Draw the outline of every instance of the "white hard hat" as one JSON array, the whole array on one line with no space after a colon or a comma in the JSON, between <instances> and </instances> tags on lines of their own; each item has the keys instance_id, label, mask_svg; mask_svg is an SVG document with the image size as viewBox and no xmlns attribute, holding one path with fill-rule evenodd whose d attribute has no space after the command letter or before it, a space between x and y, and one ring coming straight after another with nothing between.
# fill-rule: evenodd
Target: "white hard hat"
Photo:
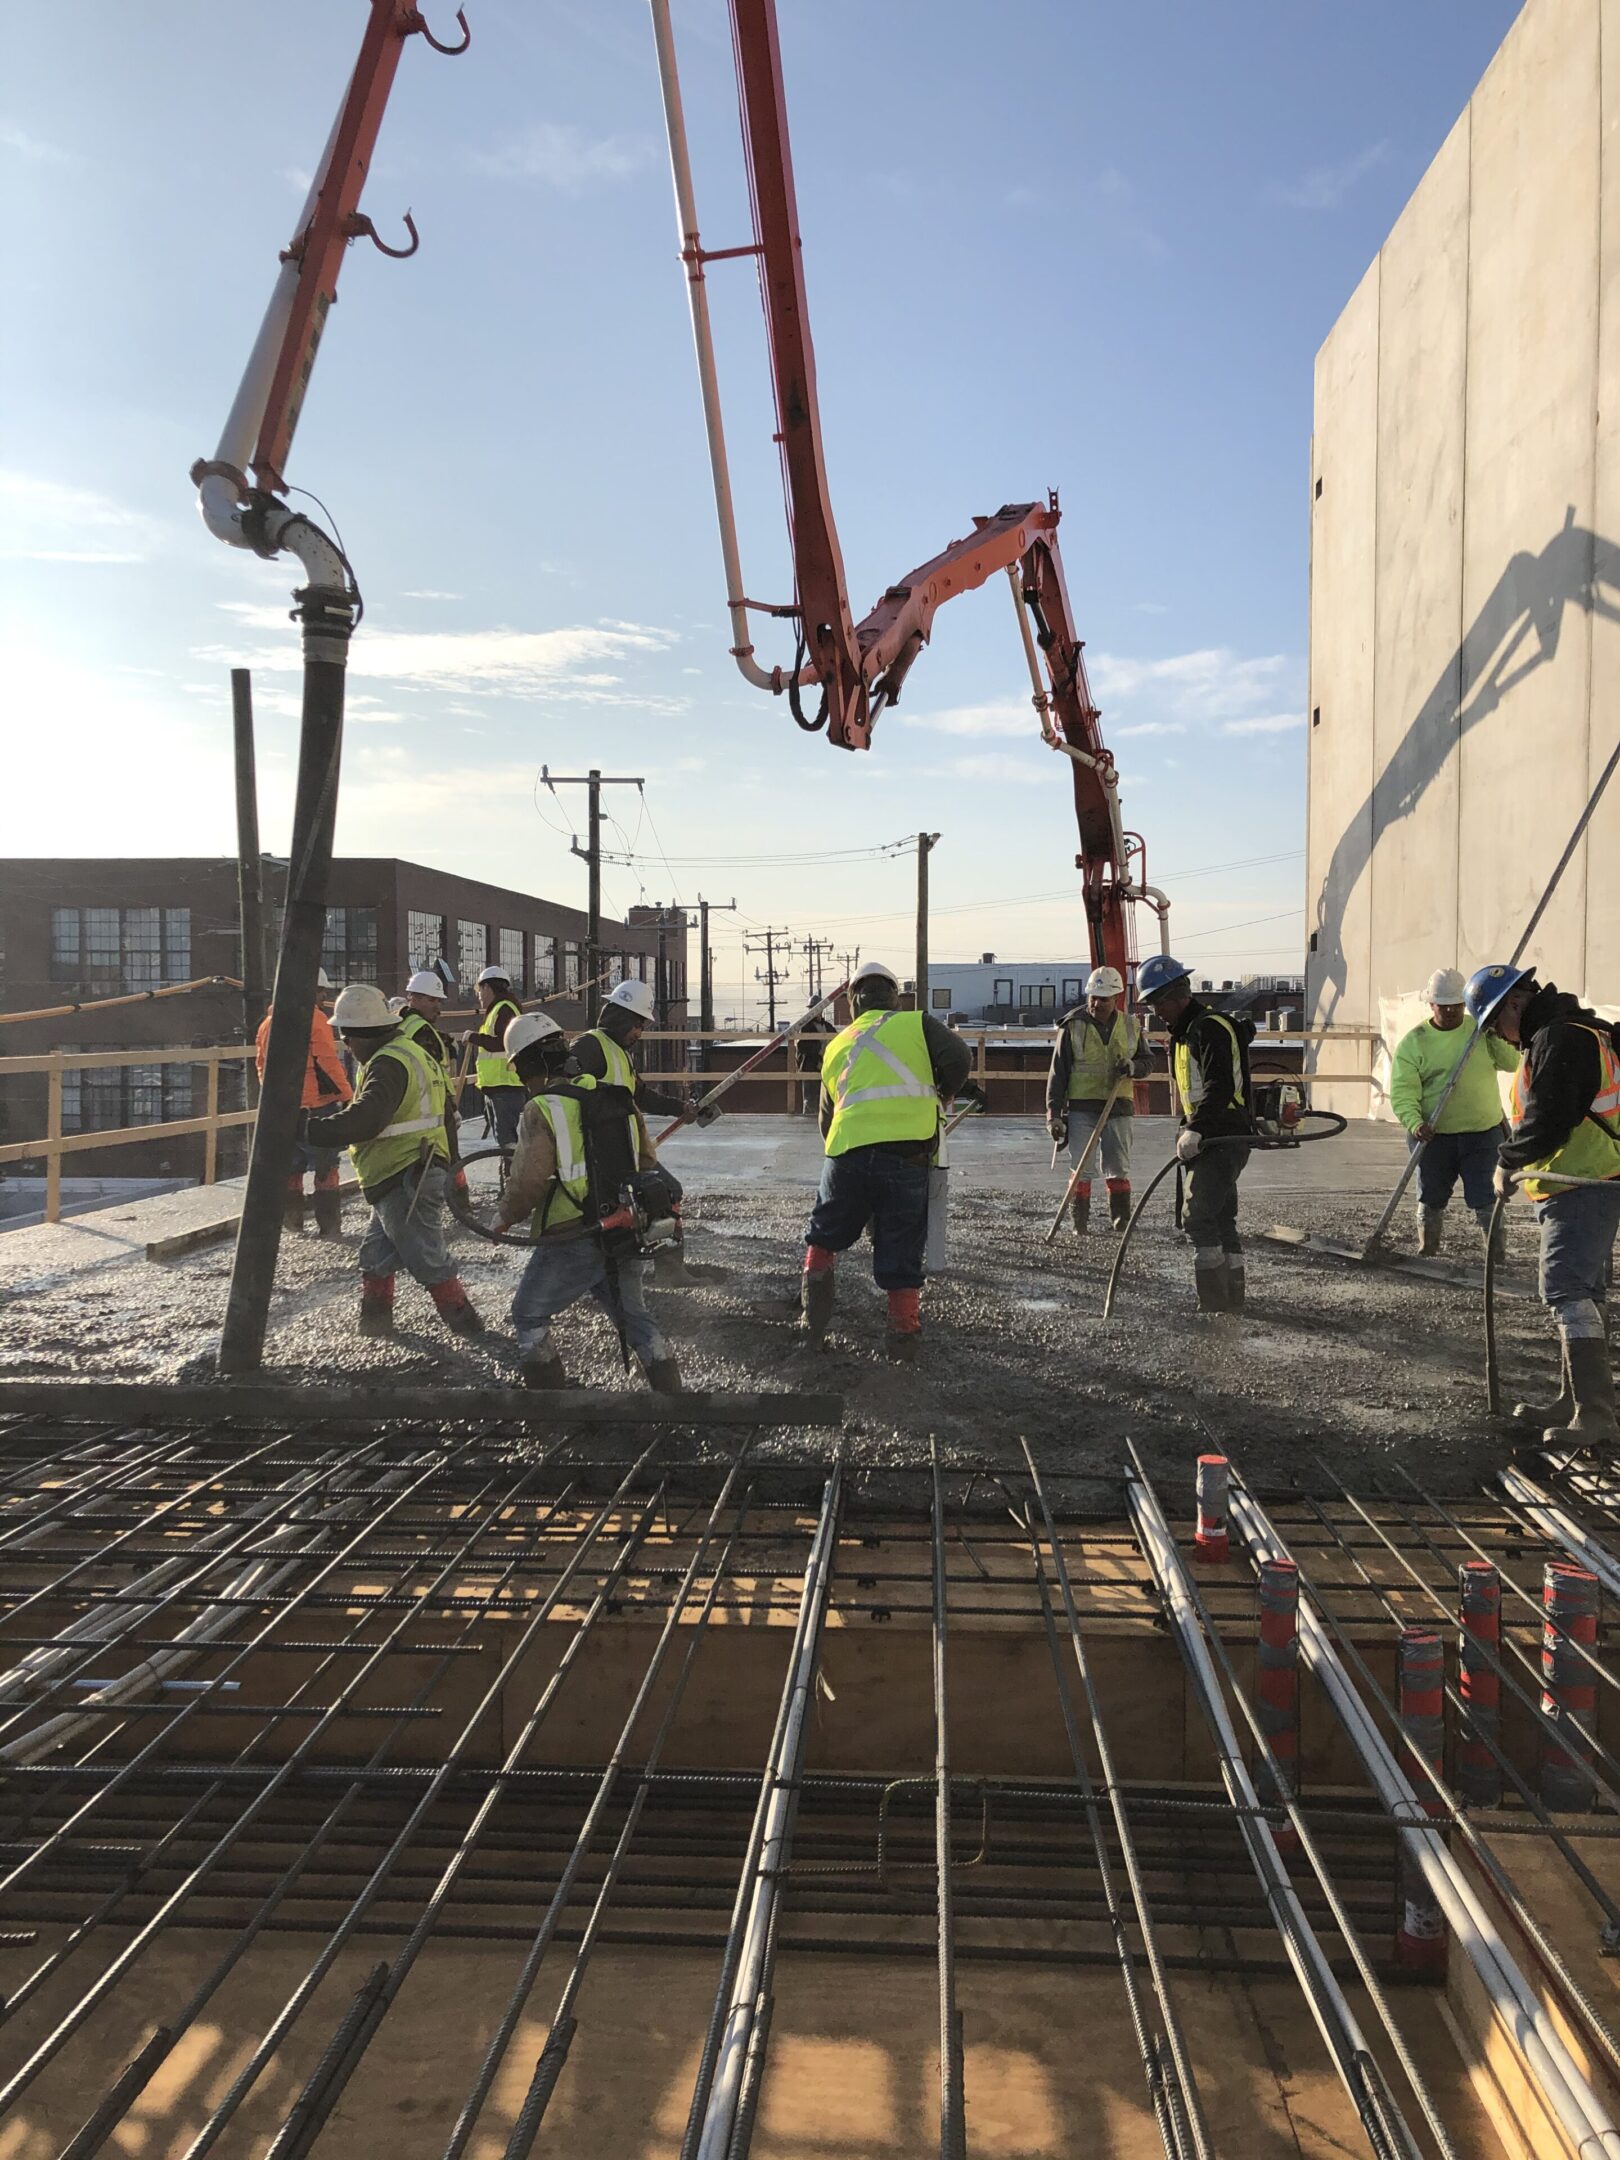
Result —
<instances>
[{"instance_id":1,"label":"white hard hat","mask_svg":"<svg viewBox=\"0 0 1620 2160\"><path fill-rule=\"evenodd\" d=\"M862 964L850 979L851 988L865 981L882 980L898 991L899 979L892 969L880 961L871 960Z\"/></svg>"},{"instance_id":2,"label":"white hard hat","mask_svg":"<svg viewBox=\"0 0 1620 2160\"><path fill-rule=\"evenodd\" d=\"M1464 1002L1466 986L1463 975L1456 968L1441 968L1432 975L1425 986L1423 996L1426 1002L1445 1006L1460 1005Z\"/></svg>"},{"instance_id":3,"label":"white hard hat","mask_svg":"<svg viewBox=\"0 0 1620 2160\"><path fill-rule=\"evenodd\" d=\"M605 1005L622 1008L649 1022L655 1017L655 1003L652 986L634 978L628 978L617 984L604 1001Z\"/></svg>"},{"instance_id":4,"label":"white hard hat","mask_svg":"<svg viewBox=\"0 0 1620 2160\"><path fill-rule=\"evenodd\" d=\"M406 997L402 995L396 995L388 998L387 1002L390 1011L396 1015L402 1015L406 1008Z\"/></svg>"},{"instance_id":5,"label":"white hard hat","mask_svg":"<svg viewBox=\"0 0 1620 2160\"><path fill-rule=\"evenodd\" d=\"M332 1018L339 1031L391 1028L396 1018L380 989L372 984L360 983L347 986L338 994Z\"/></svg>"},{"instance_id":6,"label":"white hard hat","mask_svg":"<svg viewBox=\"0 0 1620 2160\"><path fill-rule=\"evenodd\" d=\"M317 989L331 991L334 986L323 967L318 967L317 974Z\"/></svg>"},{"instance_id":7,"label":"white hard hat","mask_svg":"<svg viewBox=\"0 0 1620 2160\"><path fill-rule=\"evenodd\" d=\"M446 986L442 978L430 970L418 970L411 975L407 984L407 995L426 995L442 1001L446 994Z\"/></svg>"},{"instance_id":8,"label":"white hard hat","mask_svg":"<svg viewBox=\"0 0 1620 2160\"><path fill-rule=\"evenodd\" d=\"M1119 996L1124 994L1124 981L1119 971L1108 965L1101 965L1091 970L1085 982L1085 996Z\"/></svg>"},{"instance_id":9,"label":"white hard hat","mask_svg":"<svg viewBox=\"0 0 1620 2160\"><path fill-rule=\"evenodd\" d=\"M488 983L503 983L509 986L513 979L508 968L498 965L491 965L482 970L476 978L477 984L482 985Z\"/></svg>"},{"instance_id":10,"label":"white hard hat","mask_svg":"<svg viewBox=\"0 0 1620 2160\"><path fill-rule=\"evenodd\" d=\"M503 1041L503 1051L508 1060L514 1059L523 1051L549 1039L563 1035L563 1030L555 1020L545 1013L521 1013L507 1027Z\"/></svg>"}]
</instances>

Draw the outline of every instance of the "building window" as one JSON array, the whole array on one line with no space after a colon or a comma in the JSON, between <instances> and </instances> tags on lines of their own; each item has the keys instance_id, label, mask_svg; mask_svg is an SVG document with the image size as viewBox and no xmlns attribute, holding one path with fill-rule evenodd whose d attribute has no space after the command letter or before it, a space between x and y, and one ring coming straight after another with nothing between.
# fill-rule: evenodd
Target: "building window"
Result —
<instances>
[{"instance_id":1,"label":"building window","mask_svg":"<svg viewBox=\"0 0 1620 2160\"><path fill-rule=\"evenodd\" d=\"M1063 1002L1066 1007L1079 1003L1083 994L1083 980L1079 978L1065 978L1063 982Z\"/></svg>"},{"instance_id":2,"label":"building window","mask_svg":"<svg viewBox=\"0 0 1620 2160\"><path fill-rule=\"evenodd\" d=\"M1051 983L1031 985L1020 985L1018 995L1018 1001L1021 1008L1056 1008L1056 987Z\"/></svg>"},{"instance_id":3,"label":"building window","mask_svg":"<svg viewBox=\"0 0 1620 2160\"><path fill-rule=\"evenodd\" d=\"M359 982L374 983L378 982L377 929L377 910L373 907L343 908L328 907L320 963L334 983L340 986Z\"/></svg>"},{"instance_id":4,"label":"building window","mask_svg":"<svg viewBox=\"0 0 1620 2160\"><path fill-rule=\"evenodd\" d=\"M951 1008L952 994L950 987L932 988L930 993L931 1005L934 1009L947 1011Z\"/></svg>"},{"instance_id":5,"label":"building window","mask_svg":"<svg viewBox=\"0 0 1620 2160\"><path fill-rule=\"evenodd\" d=\"M1013 1001L1013 984L1011 978L998 978L994 980L992 1003L999 1007L1010 1007Z\"/></svg>"},{"instance_id":6,"label":"building window","mask_svg":"<svg viewBox=\"0 0 1620 2160\"><path fill-rule=\"evenodd\" d=\"M532 938L533 960L532 993L538 996L549 996L557 991L557 942L554 936L537 933Z\"/></svg>"},{"instance_id":7,"label":"building window","mask_svg":"<svg viewBox=\"0 0 1620 2160\"><path fill-rule=\"evenodd\" d=\"M52 909L51 980L76 989L82 996L112 996L191 980L190 908L130 907L61 907Z\"/></svg>"},{"instance_id":8,"label":"building window","mask_svg":"<svg viewBox=\"0 0 1620 2160\"><path fill-rule=\"evenodd\" d=\"M408 973L431 968L434 962L446 958L445 920L443 916L410 909L407 913L407 943Z\"/></svg>"},{"instance_id":9,"label":"building window","mask_svg":"<svg viewBox=\"0 0 1620 2160\"><path fill-rule=\"evenodd\" d=\"M458 920L458 976L461 987L469 990L475 985L479 975L488 963L488 932L486 924Z\"/></svg>"},{"instance_id":10,"label":"building window","mask_svg":"<svg viewBox=\"0 0 1620 2160\"><path fill-rule=\"evenodd\" d=\"M63 1075L62 1118L64 1132L109 1131L188 1118L194 1115L193 1067L182 1062L111 1067L65 1068Z\"/></svg>"},{"instance_id":11,"label":"building window","mask_svg":"<svg viewBox=\"0 0 1620 2160\"><path fill-rule=\"evenodd\" d=\"M579 990L581 975L581 946L573 941L564 941L561 946L562 960L562 978L559 988L572 992Z\"/></svg>"},{"instance_id":12,"label":"building window","mask_svg":"<svg viewBox=\"0 0 1620 2160\"><path fill-rule=\"evenodd\" d=\"M523 994L525 978L524 932L500 927L497 933L497 955L499 963L507 970L512 983L519 996Z\"/></svg>"}]
</instances>

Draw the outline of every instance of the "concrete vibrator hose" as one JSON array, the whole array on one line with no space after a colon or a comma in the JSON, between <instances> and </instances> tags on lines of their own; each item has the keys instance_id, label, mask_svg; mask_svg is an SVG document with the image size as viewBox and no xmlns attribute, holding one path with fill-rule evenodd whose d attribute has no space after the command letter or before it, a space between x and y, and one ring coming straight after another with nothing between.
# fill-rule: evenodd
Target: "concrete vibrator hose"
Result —
<instances>
[{"instance_id":1,"label":"concrete vibrator hose","mask_svg":"<svg viewBox=\"0 0 1620 2160\"><path fill-rule=\"evenodd\" d=\"M1257 1152L1279 1152L1334 1137L1345 1130L1348 1120L1337 1113L1309 1109L1299 1112L1299 1121L1309 1120L1326 1128L1318 1131L1302 1131L1296 1126L1288 1138L1263 1134L1225 1136L1205 1140L1202 1146L1244 1145ZM1112 1318L1122 1268L1134 1230L1153 1194L1171 1171L1185 1167L1174 1153L1147 1184L1126 1225L1109 1274L1103 1314L1104 1321Z\"/></svg>"}]
</instances>

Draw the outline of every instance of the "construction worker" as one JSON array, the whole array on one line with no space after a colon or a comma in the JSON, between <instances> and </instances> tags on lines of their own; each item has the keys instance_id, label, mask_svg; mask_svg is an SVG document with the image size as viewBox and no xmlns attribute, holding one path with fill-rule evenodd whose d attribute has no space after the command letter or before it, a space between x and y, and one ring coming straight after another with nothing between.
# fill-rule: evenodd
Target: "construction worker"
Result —
<instances>
[{"instance_id":1,"label":"construction worker","mask_svg":"<svg viewBox=\"0 0 1620 2160\"><path fill-rule=\"evenodd\" d=\"M1138 970L1138 996L1170 1031L1172 1085L1181 1123L1174 1153L1186 1171L1185 1232L1194 1249L1195 1281L1200 1312L1242 1311L1245 1293L1245 1269L1238 1227L1238 1182L1249 1158L1252 1130L1247 1046L1253 1035L1253 1023L1218 1013L1193 996L1189 969L1167 955L1152 955Z\"/></svg>"},{"instance_id":2,"label":"construction worker","mask_svg":"<svg viewBox=\"0 0 1620 2160\"><path fill-rule=\"evenodd\" d=\"M1510 1094L1510 1132L1499 1148L1493 1190L1506 1199L1520 1180L1535 1209L1540 1232L1540 1295L1555 1317L1562 1350L1563 1383L1557 1402L1543 1407L1519 1405L1515 1417L1542 1426L1549 1445L1569 1436L1612 1447L1620 1439L1604 1311L1613 1247L1620 1224L1620 1063L1612 1027L1568 994L1538 983L1532 969L1497 963L1477 970L1466 986L1466 1006L1477 1025L1523 1051ZM1592 1182L1557 1184L1553 1175Z\"/></svg>"},{"instance_id":3,"label":"construction worker","mask_svg":"<svg viewBox=\"0 0 1620 2160\"><path fill-rule=\"evenodd\" d=\"M324 969L319 969L307 1060L300 1102L302 1110L311 1111L348 1103L354 1094L330 1022L334 989ZM313 1210L318 1234L324 1238L341 1238L340 1152L335 1148L320 1148L300 1141L284 1194L283 1227L300 1231L304 1228L304 1176L309 1172L314 1178ZM268 1011L256 1034L256 1069L262 1087L272 1013Z\"/></svg>"},{"instance_id":4,"label":"construction worker","mask_svg":"<svg viewBox=\"0 0 1620 2160\"><path fill-rule=\"evenodd\" d=\"M1417 1182L1421 1255L1439 1252L1445 1209L1460 1177L1466 1205L1487 1237L1492 1214L1492 1177L1504 1128L1497 1072L1517 1070L1518 1051L1489 1029L1477 1050L1470 1054L1477 1032L1465 1013L1465 981L1459 970L1448 968L1435 971L1423 990L1431 1016L1401 1037L1393 1056L1389 1101L1419 1155ZM1441 1097L1464 1058L1461 1074L1442 1110L1435 1114Z\"/></svg>"},{"instance_id":5,"label":"construction worker","mask_svg":"<svg viewBox=\"0 0 1620 2160\"><path fill-rule=\"evenodd\" d=\"M471 1304L450 1256L445 1233L445 1190L450 1151L445 1126L446 1079L443 1066L405 1031L375 985L349 985L337 998L333 1023L360 1065L360 1090L343 1110L305 1114L300 1133L310 1144L331 1148L347 1145L373 1216L358 1252L362 1291L358 1330L364 1337L392 1335L396 1274L401 1265L428 1290L444 1322L456 1333L469 1336L482 1332L483 1322Z\"/></svg>"},{"instance_id":6,"label":"construction worker","mask_svg":"<svg viewBox=\"0 0 1620 2160\"><path fill-rule=\"evenodd\" d=\"M446 995L446 986L441 977L431 970L418 970L408 980L401 1019L404 1031L422 1044L448 1071L451 1065L452 1049L450 1038L443 1033L440 1026Z\"/></svg>"},{"instance_id":7,"label":"construction worker","mask_svg":"<svg viewBox=\"0 0 1620 2160\"><path fill-rule=\"evenodd\" d=\"M525 1094L503 1047L505 1030L521 1009L513 998L511 978L503 967L486 967L477 978L475 992L481 1016L480 1025L466 1039L477 1048L475 1082L490 1113L497 1142L503 1148L514 1147Z\"/></svg>"},{"instance_id":8,"label":"construction worker","mask_svg":"<svg viewBox=\"0 0 1620 2160\"><path fill-rule=\"evenodd\" d=\"M968 1077L973 1060L959 1036L923 1012L898 1010L899 978L881 962L869 961L858 969L849 984L853 1019L826 1047L821 1064L820 1119L826 1158L807 1231L801 1299L805 1325L818 1348L825 1336L835 1299L835 1255L853 1246L871 1224L874 1280L888 1295L888 1352L905 1361L915 1360L920 1342L920 1292L924 1281L930 1169L936 1154L941 1098L948 1102Z\"/></svg>"},{"instance_id":9,"label":"construction worker","mask_svg":"<svg viewBox=\"0 0 1620 2160\"><path fill-rule=\"evenodd\" d=\"M1124 979L1112 966L1094 967L1085 982L1085 1003L1061 1016L1047 1082L1047 1126L1055 1143L1068 1143L1072 1165L1077 1167L1096 1129L1109 1095L1120 1085L1099 1144L1112 1228L1122 1230L1131 1215L1130 1163L1134 1105L1129 1083L1151 1070L1151 1056L1141 1022L1124 1010ZM1089 1179L1076 1185L1069 1199L1075 1236L1085 1236L1089 1223L1091 1184Z\"/></svg>"},{"instance_id":10,"label":"construction worker","mask_svg":"<svg viewBox=\"0 0 1620 2160\"><path fill-rule=\"evenodd\" d=\"M566 1036L555 1020L539 1013L520 1016L509 1029L505 1044L528 1098L520 1120L518 1145L498 1206L498 1226L505 1230L527 1220L536 1241L514 1296L512 1310L526 1387L549 1390L569 1384L549 1333L556 1316L588 1294L602 1307L659 1392L681 1392L679 1363L646 1309L643 1256L633 1241L624 1251L614 1251L623 1234L603 1227L603 1217L618 1215L623 1184L655 1160L645 1123L627 1089L573 1073Z\"/></svg>"},{"instance_id":11,"label":"construction worker","mask_svg":"<svg viewBox=\"0 0 1620 2160\"><path fill-rule=\"evenodd\" d=\"M596 1026L576 1037L571 1048L575 1066L580 1075L631 1091L640 1112L708 1125L721 1114L716 1106L701 1112L691 1096L665 1093L645 1087L629 1056L656 1015L652 986L630 977L616 985L600 1006Z\"/></svg>"}]
</instances>

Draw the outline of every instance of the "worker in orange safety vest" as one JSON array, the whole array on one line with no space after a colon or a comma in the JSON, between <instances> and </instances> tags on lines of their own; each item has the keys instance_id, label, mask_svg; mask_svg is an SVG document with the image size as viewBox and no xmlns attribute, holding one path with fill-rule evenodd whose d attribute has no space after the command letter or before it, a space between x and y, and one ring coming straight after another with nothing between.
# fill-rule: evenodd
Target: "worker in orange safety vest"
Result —
<instances>
[{"instance_id":1,"label":"worker in orange safety vest","mask_svg":"<svg viewBox=\"0 0 1620 2160\"><path fill-rule=\"evenodd\" d=\"M318 971L316 1000L300 1105L304 1110L334 1109L352 1100L353 1092L330 1021L335 989L323 968ZM284 1196L283 1221L287 1229L302 1230L305 1222L305 1173L314 1174L314 1214L318 1235L327 1238L341 1237L340 1150L298 1143ZM271 1018L268 1011L256 1035L256 1069L262 1086Z\"/></svg>"}]
</instances>

